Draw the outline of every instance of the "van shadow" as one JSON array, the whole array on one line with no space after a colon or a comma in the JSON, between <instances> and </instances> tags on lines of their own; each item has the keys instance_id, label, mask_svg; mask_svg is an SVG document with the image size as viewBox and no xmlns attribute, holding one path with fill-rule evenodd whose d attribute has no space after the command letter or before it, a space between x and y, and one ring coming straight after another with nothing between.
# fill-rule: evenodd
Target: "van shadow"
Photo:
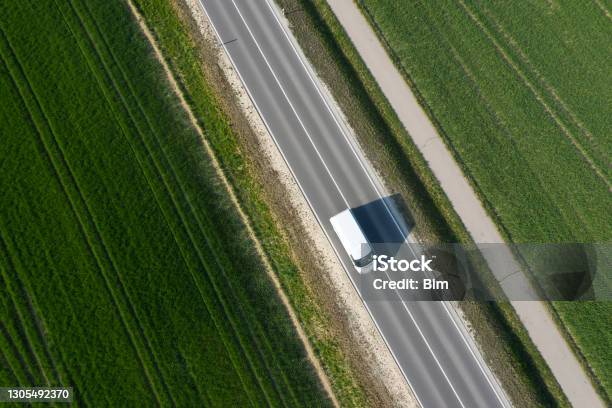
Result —
<instances>
[{"instance_id":1,"label":"van shadow","mask_svg":"<svg viewBox=\"0 0 612 408\"><path fill-rule=\"evenodd\" d=\"M351 209L352 213L367 239L372 244L400 244L404 242L414 224L408 214L406 205L399 194L394 194Z\"/></svg>"}]
</instances>

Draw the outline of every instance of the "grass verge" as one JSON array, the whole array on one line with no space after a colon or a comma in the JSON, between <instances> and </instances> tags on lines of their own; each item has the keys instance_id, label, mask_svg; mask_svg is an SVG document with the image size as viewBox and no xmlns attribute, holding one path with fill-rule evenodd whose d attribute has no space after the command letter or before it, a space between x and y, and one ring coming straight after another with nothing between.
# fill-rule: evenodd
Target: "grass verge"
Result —
<instances>
[{"instance_id":1,"label":"grass verge","mask_svg":"<svg viewBox=\"0 0 612 408\"><path fill-rule=\"evenodd\" d=\"M284 11L293 32L309 60L340 106L363 148L392 193L399 193L416 224L417 234L423 242L458 242L469 243L471 239L432 175L421 155L411 141L330 9L324 1L275 0ZM469 323L474 329L485 358L503 384L510 397L517 406L569 406L567 401L549 370L521 325L511 306L503 303L486 303L464 302L460 306Z\"/></svg>"}]
</instances>

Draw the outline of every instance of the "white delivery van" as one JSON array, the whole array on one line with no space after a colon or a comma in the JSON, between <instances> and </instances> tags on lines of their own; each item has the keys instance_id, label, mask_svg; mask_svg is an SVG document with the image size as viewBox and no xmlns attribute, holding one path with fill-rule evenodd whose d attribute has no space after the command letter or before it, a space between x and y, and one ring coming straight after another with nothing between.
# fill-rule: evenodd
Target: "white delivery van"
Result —
<instances>
[{"instance_id":1,"label":"white delivery van","mask_svg":"<svg viewBox=\"0 0 612 408\"><path fill-rule=\"evenodd\" d=\"M364 271L361 269L372 263L372 249L368 241L350 209L347 209L330 218L331 225L343 246L345 250L351 258L356 268L360 272Z\"/></svg>"}]
</instances>

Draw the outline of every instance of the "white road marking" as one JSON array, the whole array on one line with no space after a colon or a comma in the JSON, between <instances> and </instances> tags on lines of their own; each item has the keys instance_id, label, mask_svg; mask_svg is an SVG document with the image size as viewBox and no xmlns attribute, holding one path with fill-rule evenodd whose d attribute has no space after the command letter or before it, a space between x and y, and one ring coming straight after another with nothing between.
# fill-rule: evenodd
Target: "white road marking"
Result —
<instances>
[{"instance_id":1,"label":"white road marking","mask_svg":"<svg viewBox=\"0 0 612 408\"><path fill-rule=\"evenodd\" d=\"M246 20L234 0L232 0L232 3L265 63L282 93L316 153L346 206L350 209L351 207L347 199L346 199L319 151L293 105L276 74L260 46ZM410 311L397 290L394 291L396 293L404 309L405 309L420 335L425 344L452 391L462 407L466 408L432 349L415 319L413 315ZM389 214L405 240L403 232L384 201L382 200ZM351 145L351 149L362 167L364 165L359 159ZM380 198L382 197L374 185L375 190ZM366 171L366 175L372 184L372 181ZM341 132L345 138L347 137ZM410 248L414 255L414 251ZM389 279L389 275L385 273Z\"/></svg>"},{"instance_id":2,"label":"white road marking","mask_svg":"<svg viewBox=\"0 0 612 408\"><path fill-rule=\"evenodd\" d=\"M240 79L243 84L248 95L258 112L260 117L271 136L276 146L279 151L309 206L338 259L342 265L358 295L358 286L349 272L349 268L344 262L338 250L335 246L332 239L327 232L322 221L316 212L314 207L308 197L280 146L270 127L262 113L253 96L248 88L233 59L223 43L220 35L214 24L212 19L207 12L201 1L199 1L200 6L208 18L218 38ZM423 407L423 405L403 368L380 327L374 318L371 310L363 298L359 295L361 301L382 338L386 346L404 377L408 383L421 407Z\"/></svg>"},{"instance_id":3,"label":"white road marking","mask_svg":"<svg viewBox=\"0 0 612 408\"><path fill-rule=\"evenodd\" d=\"M294 115L297 119L301 127L305 133L310 143L313 147L317 155L337 190L348 208L351 208L346 198L342 193L337 183L333 177L328 167L306 128L285 91L280 82L276 74L272 68L250 28L236 4L234 0L231 0L233 5L238 13L249 34L254 42L266 65L273 76L278 86L290 107Z\"/></svg>"},{"instance_id":4,"label":"white road marking","mask_svg":"<svg viewBox=\"0 0 612 408\"><path fill-rule=\"evenodd\" d=\"M344 202L349 210L351 207L334 178L332 174L293 105L277 76L246 21L240 10L234 0L231 1L234 6L268 68L284 96L318 156L326 171ZM359 156L354 149L340 125L310 74L290 40L287 38L292 48L324 103L339 129L344 138L376 193L383 203L385 208L404 240L407 238L377 187L370 176ZM396 288L395 292L404 309L405 309L416 328L418 332L448 384L461 406L466 408L426 338L413 315L401 297L399 292ZM285 37L287 34L272 11L276 21L280 25ZM416 257L414 250L409 246L412 254ZM450 312L444 307L451 320ZM385 272L388 279L391 277Z\"/></svg>"},{"instance_id":5,"label":"white road marking","mask_svg":"<svg viewBox=\"0 0 612 408\"><path fill-rule=\"evenodd\" d=\"M222 40L220 35L213 22L202 3L198 2L207 16L225 51L244 85L251 100L254 104L258 112L299 187L316 217L333 249L348 275L354 287L358 288L347 267L321 221L282 150L271 129L254 99L228 50ZM318 87L278 18L267 0L265 0L267 4L301 64L335 122L348 145L358 161L367 178L381 200L394 223L404 240L407 238L375 183L366 169L364 164L352 145L331 108ZM234 6L267 66L309 140L326 171L344 202L347 208L351 208L319 151L281 84L240 10L234 0L231 1ZM454 394L462 407L465 407L417 323L414 317L396 290L399 299L412 321ZM422 404L407 376L372 314L366 302L360 295L361 300L382 337L386 345L411 388L419 403ZM500 402L504 405L472 349L468 344L463 333L459 328L447 308L446 302L442 302L447 313L483 373ZM414 256L417 256L413 249L409 247Z\"/></svg>"},{"instance_id":6,"label":"white road marking","mask_svg":"<svg viewBox=\"0 0 612 408\"><path fill-rule=\"evenodd\" d=\"M323 165L328 175L348 208L352 208L346 199L319 151L293 105L276 74L251 30L247 22L234 0L231 1L246 28L250 36L272 75L303 130L306 134L309 141L313 147L319 159ZM465 406L428 342L413 315L401 298L397 288L395 291L404 309L405 309L426 346L450 387L453 393L463 408L465 408ZM404 235L385 202L385 207L405 240L405 235ZM351 149L358 160L359 159L351 146ZM384 272L388 279L391 279L387 272ZM376 187L375 190L381 199L380 195ZM362 167L362 161L358 161Z\"/></svg>"},{"instance_id":7,"label":"white road marking","mask_svg":"<svg viewBox=\"0 0 612 408\"><path fill-rule=\"evenodd\" d=\"M404 240L408 239L397 222L392 212L388 206L377 186L367 170L361 158L354 148L334 112L323 95L310 70L303 60L296 48L282 23L279 19L273 7L268 0L264 0L282 31L309 78L333 119L351 150L357 159L362 169L393 220L397 228ZM448 309L447 301L442 301L444 308L453 324L459 333L466 346L476 361L478 366L488 382L502 406L506 406L503 401L496 388L493 384L490 378L490 374L486 372L480 360L476 355L462 331ZM416 258L416 254L410 245L409 248Z\"/></svg>"}]
</instances>

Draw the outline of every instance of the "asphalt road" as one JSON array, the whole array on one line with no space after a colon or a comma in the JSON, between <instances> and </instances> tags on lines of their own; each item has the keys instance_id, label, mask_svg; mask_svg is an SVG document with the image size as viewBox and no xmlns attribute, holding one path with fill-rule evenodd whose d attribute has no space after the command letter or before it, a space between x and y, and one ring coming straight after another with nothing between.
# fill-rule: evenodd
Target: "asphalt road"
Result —
<instances>
[{"instance_id":1,"label":"asphalt road","mask_svg":"<svg viewBox=\"0 0 612 408\"><path fill-rule=\"evenodd\" d=\"M339 257L357 290L360 277L333 232L329 218L347 208L359 209L360 221L370 225L368 233L381 240L395 242L404 240L407 230L399 217L392 215L393 209L388 198L383 199L379 185L354 143L345 133L283 28L267 0L200 0L216 32L261 116ZM466 333L457 323L447 305L441 302L405 302L391 292L389 301L363 301L422 407L496 407L508 405L466 338Z\"/></svg>"}]
</instances>

